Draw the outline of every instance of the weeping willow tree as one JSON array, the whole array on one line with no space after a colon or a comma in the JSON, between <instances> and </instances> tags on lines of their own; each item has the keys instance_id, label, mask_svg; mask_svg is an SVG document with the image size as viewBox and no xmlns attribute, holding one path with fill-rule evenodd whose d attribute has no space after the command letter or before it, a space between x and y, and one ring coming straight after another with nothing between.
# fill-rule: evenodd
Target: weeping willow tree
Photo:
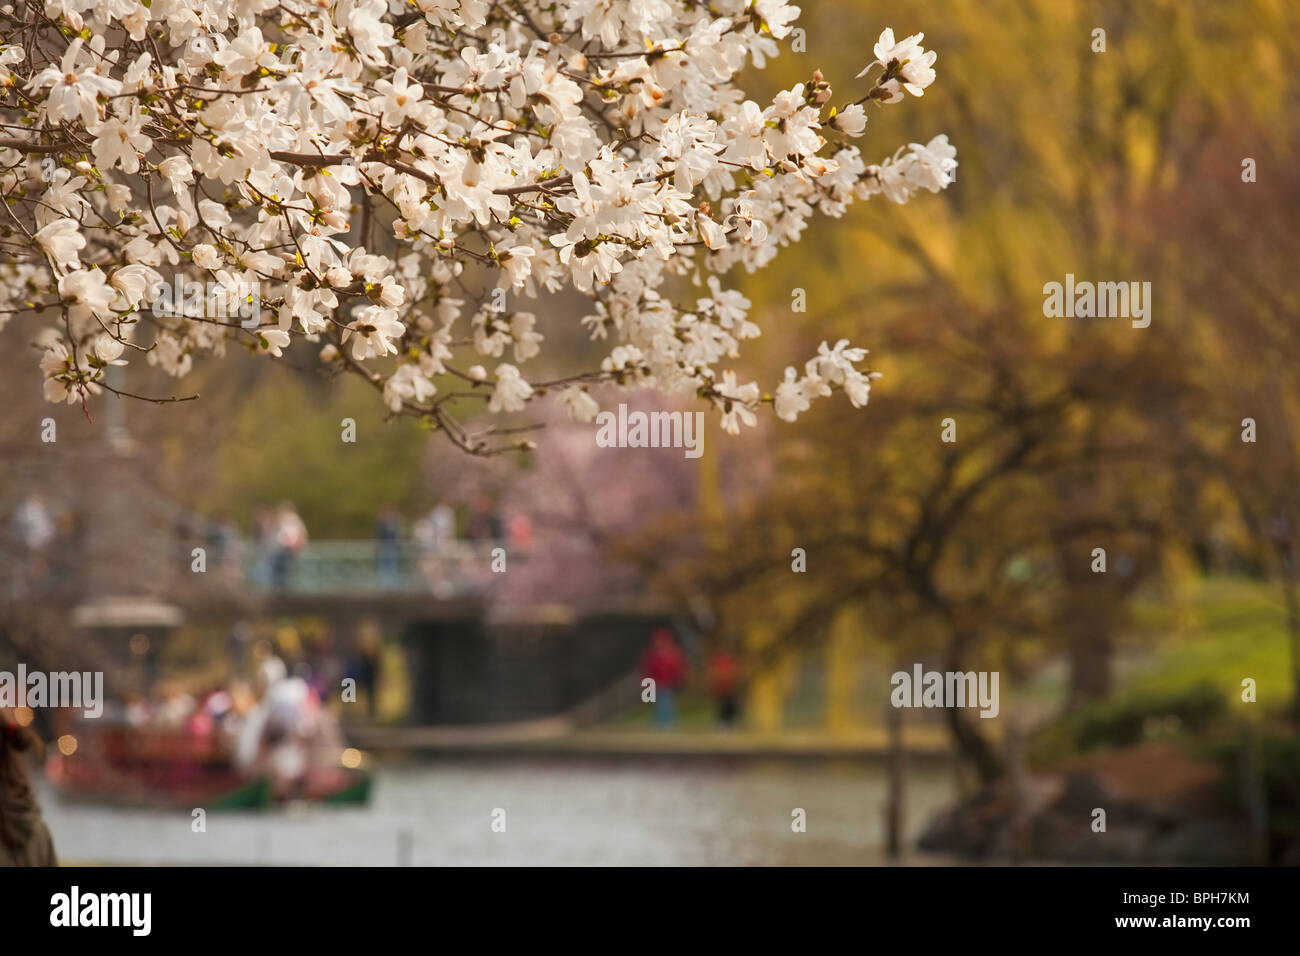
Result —
<instances>
[{"instance_id":1,"label":"weeping willow tree","mask_svg":"<svg viewBox=\"0 0 1300 956\"><path fill-rule=\"evenodd\" d=\"M775 636L752 656L756 671L777 665L791 648L822 638L845 609L866 609L870 630L908 656L931 648L951 669L1004 668L1014 675L1048 654L1063 656L1069 668L1068 705L1100 698L1111 690L1114 643L1126 620L1127 597L1145 583L1168 579L1202 543L1211 508L1225 505L1223 468L1206 436L1237 439L1242 415L1225 397L1223 360L1231 354L1235 382L1255 380L1296 356L1294 338L1244 345L1234 325L1246 305L1263 313L1267 296L1222 284L1214 309L1196 308L1203 292L1187 266L1248 270L1275 296L1286 295L1284 278L1247 255L1229 227L1210 235L1181 226L1169 212L1198 200L1205 218L1240 224L1240 189L1256 203L1280 205L1279 179L1242 182L1241 155L1294 148L1297 86L1285 67L1296 55L1300 11L1282 3L978 3L955 0L926 9L941 27L927 33L956 77L938 117L955 142L968 143L957 184L927 208L867 207L743 285L748 296L785 321L765 325L769 359L776 362L815 325L870 347L870 367L881 374L866 415L851 419L830 408L812 413L806 435L766 434L762 453L733 442L718 449L732 484L700 572L738 627L759 627ZM1070 276L1094 282L1150 282L1151 323L1140 329L1126 318L1064 318L1044 315L1044 286ZM947 716L956 743L986 779L1004 770L988 729L954 708ZM853 55L840 41L845 8L809 11L807 49L825 63ZM1251 62L1252 83L1225 82L1224 64ZM920 127L891 125L888 132L902 140L924 135ZM908 124L909 118L872 113L868 124ZM807 552L807 572L791 570L796 547ZM1209 200L1206 176L1225 184ZM1275 474L1296 475L1285 456Z\"/></svg>"}]
</instances>

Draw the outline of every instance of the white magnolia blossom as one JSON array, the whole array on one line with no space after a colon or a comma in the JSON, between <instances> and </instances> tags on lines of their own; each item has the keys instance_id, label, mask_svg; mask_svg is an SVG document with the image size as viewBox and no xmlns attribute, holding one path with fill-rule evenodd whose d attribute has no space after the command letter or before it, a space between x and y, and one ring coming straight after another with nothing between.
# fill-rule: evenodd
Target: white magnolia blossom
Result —
<instances>
[{"instance_id":1,"label":"white magnolia blossom","mask_svg":"<svg viewBox=\"0 0 1300 956\"><path fill-rule=\"evenodd\" d=\"M489 409L494 412L522 410L533 392L532 387L524 380L515 366L504 362L496 370L497 383L489 402Z\"/></svg>"},{"instance_id":2,"label":"white magnolia blossom","mask_svg":"<svg viewBox=\"0 0 1300 956\"><path fill-rule=\"evenodd\" d=\"M934 80L936 76L933 66L938 54L933 51L925 51L920 44L924 34L918 33L896 42L891 28L885 28L873 49L877 59L859 74L859 78L865 75L876 65L884 66L885 72L879 83L885 95L881 98L883 102L896 102L904 97L903 91L919 97Z\"/></svg>"},{"instance_id":3,"label":"white magnolia blossom","mask_svg":"<svg viewBox=\"0 0 1300 956\"><path fill-rule=\"evenodd\" d=\"M105 370L138 358L177 377L240 340L254 353L281 356L303 338L320 362L365 378L392 412L420 416L471 452L518 446L495 438L517 428L472 415L514 415L541 398L557 401L579 422L596 417L600 388L656 388L713 404L728 432L753 423L763 403L791 422L815 399L841 389L856 407L866 402L872 375L859 368L866 350L826 342L800 373L792 366L771 396L727 367L760 331L748 300L724 280L737 267L754 272L802 235L812 215L841 216L852 201L880 194L895 202L949 185L956 173L955 151L943 134L868 166L853 141L867 130L866 107L918 96L934 81L935 53L886 29L874 47L876 78L839 105L820 73L760 104L736 85L742 70L777 54L800 10L782 0L307 0L154 0L150 3L47 0L0 20L0 184L7 214L0 226L0 326L28 311L45 323L36 337L48 400L78 402L114 386ZM591 302L580 324L606 355L585 372L547 349L543 321L562 321L551 303L517 306L568 289ZM666 297L676 278L701 284L683 303Z\"/></svg>"},{"instance_id":4,"label":"white magnolia blossom","mask_svg":"<svg viewBox=\"0 0 1300 956\"><path fill-rule=\"evenodd\" d=\"M593 422L600 410L598 403L579 385L570 385L563 389L557 397L557 401L568 413L574 421L583 422Z\"/></svg>"}]
</instances>

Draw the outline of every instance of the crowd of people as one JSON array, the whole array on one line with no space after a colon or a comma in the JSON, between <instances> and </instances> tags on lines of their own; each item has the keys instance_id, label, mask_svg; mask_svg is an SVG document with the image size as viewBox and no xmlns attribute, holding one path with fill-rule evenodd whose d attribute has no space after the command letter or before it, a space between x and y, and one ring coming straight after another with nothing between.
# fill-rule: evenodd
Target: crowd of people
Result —
<instances>
[{"instance_id":1,"label":"crowd of people","mask_svg":"<svg viewBox=\"0 0 1300 956\"><path fill-rule=\"evenodd\" d=\"M392 503L381 507L373 525L373 570L380 588L391 590L418 585L435 590L454 585L483 546L502 544L513 553L528 551L534 543L533 523L525 513L504 511L496 497L486 493L459 507L448 501L439 502L412 522ZM255 508L248 535L233 516L221 512L209 518L178 508L156 524L159 531L184 545L177 548L188 560L194 546L204 548L203 570L228 579L233 585L247 580L260 590L283 591L294 587L310 541L307 525L293 502L287 501ZM74 512L53 506L37 489L21 497L9 512L8 546L0 550L0 572L10 597L48 596L66 577L84 529Z\"/></svg>"},{"instance_id":2,"label":"crowd of people","mask_svg":"<svg viewBox=\"0 0 1300 956\"><path fill-rule=\"evenodd\" d=\"M291 502L285 501L273 508L260 508L253 514L255 558L251 572L255 582L262 587L277 590L286 590L294 563L307 546L308 536L306 525Z\"/></svg>"},{"instance_id":3,"label":"crowd of people","mask_svg":"<svg viewBox=\"0 0 1300 956\"><path fill-rule=\"evenodd\" d=\"M448 502L440 502L410 523L394 504L384 505L377 514L373 529L375 574L380 588L396 590L417 580L435 590L453 579L465 556L466 547L501 543L516 552L530 549L535 535L530 518L521 512L504 516L494 496L481 494L470 506L458 509ZM202 535L208 554L208 564L211 569L241 572L245 567L254 584L263 590L285 590L292 586L296 567L309 544L308 528L293 504L286 501L276 506L260 508L254 513L252 538L246 546L238 524L225 516L209 521Z\"/></svg>"},{"instance_id":4,"label":"crowd of people","mask_svg":"<svg viewBox=\"0 0 1300 956\"><path fill-rule=\"evenodd\" d=\"M339 756L345 746L339 723L327 702L338 699L343 676L354 678L363 695L362 699L373 716L377 663L377 650L367 644L352 660L344 660L336 651L329 631L304 646L294 631L289 642L296 650L291 654L264 641L251 642L252 630L239 623L231 631L228 650L232 666L230 679L200 687L167 681L145 694L129 694L105 707L105 724L128 727L140 747L152 740L184 741L187 755L219 755L246 778L266 777L278 798L293 797L314 781L339 770Z\"/></svg>"}]
</instances>

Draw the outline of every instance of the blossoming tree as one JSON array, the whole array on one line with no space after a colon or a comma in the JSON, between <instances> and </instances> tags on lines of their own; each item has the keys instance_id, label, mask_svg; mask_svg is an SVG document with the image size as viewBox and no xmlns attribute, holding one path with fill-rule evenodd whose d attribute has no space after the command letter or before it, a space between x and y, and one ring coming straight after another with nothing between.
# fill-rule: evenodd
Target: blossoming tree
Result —
<instances>
[{"instance_id":1,"label":"blossoming tree","mask_svg":"<svg viewBox=\"0 0 1300 956\"><path fill-rule=\"evenodd\" d=\"M0 9L0 246L0 322L30 310L44 321L37 340L48 400L83 403L103 389L124 394L106 369L140 358L176 377L235 343L278 358L289 348L316 348L326 365L366 378L393 412L421 416L467 451L486 453L521 444L508 416L547 395L582 421L595 417L601 385L691 394L717 408L732 433L766 402L790 422L814 399L842 389L855 407L866 403L872 375L859 367L866 352L841 340L786 373L771 395L718 366L761 330L748 318L750 302L720 279L737 265L754 271L800 235L814 212L839 217L853 199L882 194L895 203L952 181L956 152L941 135L868 166L853 142L866 128L865 106L920 96L936 75L920 34L900 40L884 30L858 95L837 102L820 72L760 107L735 84L740 70L775 54L800 10L779 0L62 0L31 0ZM590 299L584 329L609 347L599 366L558 379L535 373L544 341L534 313L513 306L567 287ZM708 276L694 302L672 302L663 289L670 278ZM481 400L487 414L460 417L466 398Z\"/></svg>"}]
</instances>

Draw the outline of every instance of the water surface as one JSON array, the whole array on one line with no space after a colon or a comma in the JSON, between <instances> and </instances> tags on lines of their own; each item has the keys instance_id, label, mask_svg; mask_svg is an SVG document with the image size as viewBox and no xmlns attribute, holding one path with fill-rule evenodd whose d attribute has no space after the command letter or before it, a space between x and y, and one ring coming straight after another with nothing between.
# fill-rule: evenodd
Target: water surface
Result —
<instances>
[{"instance_id":1,"label":"water surface","mask_svg":"<svg viewBox=\"0 0 1300 956\"><path fill-rule=\"evenodd\" d=\"M377 765L371 805L364 808L288 807L269 811L208 814L206 833L193 833L189 813L120 809L62 801L42 784L42 804L62 861L123 864L418 865L866 865L883 863L886 775L879 765L849 760L756 760L574 757L453 757ZM908 830L913 836L953 793L950 771L913 766L908 783ZM791 832L793 809L806 811L807 833ZM492 832L493 810L505 810L505 833ZM911 862L940 862L913 854Z\"/></svg>"}]
</instances>

